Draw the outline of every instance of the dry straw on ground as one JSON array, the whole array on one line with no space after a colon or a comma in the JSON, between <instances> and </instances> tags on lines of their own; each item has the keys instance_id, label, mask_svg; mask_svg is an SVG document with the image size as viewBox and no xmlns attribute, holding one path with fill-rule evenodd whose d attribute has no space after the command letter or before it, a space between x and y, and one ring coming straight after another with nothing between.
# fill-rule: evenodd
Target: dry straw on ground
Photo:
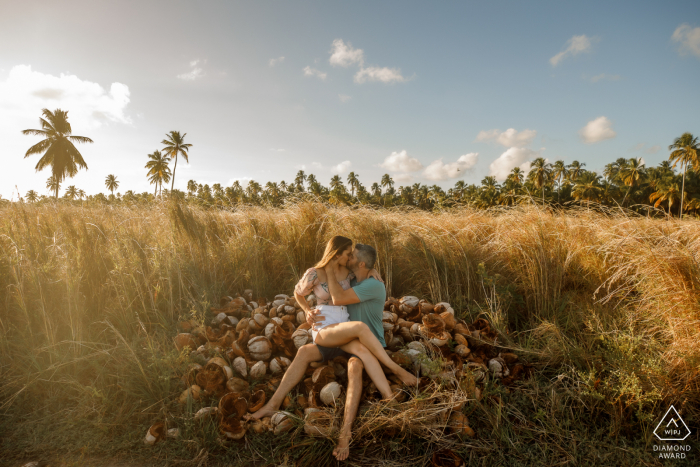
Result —
<instances>
[{"instance_id":1,"label":"dry straw on ground","mask_svg":"<svg viewBox=\"0 0 700 467\"><path fill-rule=\"evenodd\" d=\"M204 319L204 313L218 297L249 288L264 296L274 296L279 290L290 290L303 272L319 257L327 240L337 233L377 247L389 295L426 297L434 303L447 300L468 321L482 315L509 340L507 344L538 365L539 373L550 381L529 389L534 404L552 408L541 420L569 418L564 408L584 414L576 430L590 420L613 437L627 435L650 440L656 414L672 402L688 417L700 420L700 229L696 220L655 220L620 212L569 211L560 214L529 207L493 212L464 209L437 213L361 208L334 208L315 203L292 204L282 209L248 208L220 212L167 204L126 207L31 206L17 203L0 207L0 362L3 378L0 388L4 448L34 450L77 443L65 434L81 423L112 427L115 433L135 423L143 424L165 410L177 388L168 375L172 373L171 342L176 322L182 318ZM508 429L512 436L525 436L512 421L502 422L486 411L482 421L495 430ZM553 422L542 429L569 452L575 451ZM107 435L99 429L78 442L88 446ZM48 423L64 424L63 434L40 428ZM524 405L514 409L513 418L530 410Z\"/></svg>"}]
</instances>

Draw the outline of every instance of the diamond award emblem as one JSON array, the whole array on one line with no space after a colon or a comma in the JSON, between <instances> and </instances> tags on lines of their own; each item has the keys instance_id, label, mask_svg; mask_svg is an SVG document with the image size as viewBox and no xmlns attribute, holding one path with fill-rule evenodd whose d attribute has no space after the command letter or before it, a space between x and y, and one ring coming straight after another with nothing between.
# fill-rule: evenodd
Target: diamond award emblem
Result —
<instances>
[{"instance_id":1,"label":"diamond award emblem","mask_svg":"<svg viewBox=\"0 0 700 467\"><path fill-rule=\"evenodd\" d=\"M690 434L690 430L677 412L673 405L671 406L653 432L659 440L666 441L684 441Z\"/></svg>"}]
</instances>

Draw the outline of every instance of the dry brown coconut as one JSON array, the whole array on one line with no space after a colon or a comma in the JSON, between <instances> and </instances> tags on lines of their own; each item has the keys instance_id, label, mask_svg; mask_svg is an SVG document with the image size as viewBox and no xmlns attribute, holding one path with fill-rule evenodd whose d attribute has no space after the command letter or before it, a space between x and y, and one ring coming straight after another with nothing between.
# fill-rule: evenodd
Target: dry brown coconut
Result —
<instances>
[{"instance_id":1,"label":"dry brown coconut","mask_svg":"<svg viewBox=\"0 0 700 467\"><path fill-rule=\"evenodd\" d=\"M447 311L440 313L439 315L443 320L445 324L445 330L449 332L452 332L457 323L455 317L454 319L454 315Z\"/></svg>"},{"instance_id":2,"label":"dry brown coconut","mask_svg":"<svg viewBox=\"0 0 700 467\"><path fill-rule=\"evenodd\" d=\"M255 412L262 408L265 404L266 400L266 396L264 390L257 390L251 397L250 402L250 406L248 410L251 412Z\"/></svg>"},{"instance_id":3,"label":"dry brown coconut","mask_svg":"<svg viewBox=\"0 0 700 467\"><path fill-rule=\"evenodd\" d=\"M194 363L189 366L187 370L181 379L181 381L185 387L189 387L196 383L196 375L199 370L203 368L201 364Z\"/></svg>"},{"instance_id":4,"label":"dry brown coconut","mask_svg":"<svg viewBox=\"0 0 700 467\"><path fill-rule=\"evenodd\" d=\"M436 314L430 314L424 315L422 319L424 330L431 334L442 334L445 330L445 322L441 316Z\"/></svg>"},{"instance_id":5,"label":"dry brown coconut","mask_svg":"<svg viewBox=\"0 0 700 467\"><path fill-rule=\"evenodd\" d=\"M180 333L174 338L174 342L178 352L187 347L189 347L190 351L197 349L198 345L193 336L189 333Z\"/></svg>"},{"instance_id":6,"label":"dry brown coconut","mask_svg":"<svg viewBox=\"0 0 700 467\"><path fill-rule=\"evenodd\" d=\"M430 303L426 300L420 300L418 304L418 306L421 312L421 314L425 315L428 314L432 314L434 310L434 305Z\"/></svg>"},{"instance_id":7,"label":"dry brown coconut","mask_svg":"<svg viewBox=\"0 0 700 467\"><path fill-rule=\"evenodd\" d=\"M197 385L193 385L181 393L179 397L179 403L186 404L190 400L199 400L201 396L201 387Z\"/></svg>"},{"instance_id":8,"label":"dry brown coconut","mask_svg":"<svg viewBox=\"0 0 700 467\"><path fill-rule=\"evenodd\" d=\"M335 380L335 373L334 368L328 365L324 365L317 368L314 372L312 376L312 380L313 388L317 393L321 391L325 385Z\"/></svg>"},{"instance_id":9,"label":"dry brown coconut","mask_svg":"<svg viewBox=\"0 0 700 467\"><path fill-rule=\"evenodd\" d=\"M245 436L246 426L241 423L241 418L248 412L248 405L246 400L235 393L231 393L222 397L219 403L219 414L220 418L219 429L221 433L225 435L228 439L238 440Z\"/></svg>"},{"instance_id":10,"label":"dry brown coconut","mask_svg":"<svg viewBox=\"0 0 700 467\"><path fill-rule=\"evenodd\" d=\"M451 432L461 435L465 435L470 437L474 437L475 433L473 429L469 426L469 422L467 417L463 413L456 411L451 413L448 423L449 428Z\"/></svg>"},{"instance_id":11,"label":"dry brown coconut","mask_svg":"<svg viewBox=\"0 0 700 467\"><path fill-rule=\"evenodd\" d=\"M251 357L256 360L261 361L266 361L270 359L272 351L272 345L270 341L266 338L262 336L258 336L260 337L255 337L249 340L247 346Z\"/></svg>"},{"instance_id":12,"label":"dry brown coconut","mask_svg":"<svg viewBox=\"0 0 700 467\"><path fill-rule=\"evenodd\" d=\"M162 440L165 439L166 435L165 424L162 422L157 422L151 426L147 432L144 440L145 444L149 445L153 445Z\"/></svg>"},{"instance_id":13,"label":"dry brown coconut","mask_svg":"<svg viewBox=\"0 0 700 467\"><path fill-rule=\"evenodd\" d=\"M224 369L215 363L208 363L205 367L198 371L196 378L197 385L209 394L219 395L223 393L227 378Z\"/></svg>"},{"instance_id":14,"label":"dry brown coconut","mask_svg":"<svg viewBox=\"0 0 700 467\"><path fill-rule=\"evenodd\" d=\"M231 392L240 393L247 391L249 388L249 383L241 378L233 377L227 381L226 386L227 391Z\"/></svg>"}]
</instances>

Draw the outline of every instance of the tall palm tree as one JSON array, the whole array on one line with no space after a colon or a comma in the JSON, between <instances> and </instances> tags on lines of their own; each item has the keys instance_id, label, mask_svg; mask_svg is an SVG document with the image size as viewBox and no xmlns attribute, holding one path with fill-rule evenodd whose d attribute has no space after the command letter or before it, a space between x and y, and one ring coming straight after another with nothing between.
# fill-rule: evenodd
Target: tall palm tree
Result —
<instances>
[{"instance_id":1,"label":"tall palm tree","mask_svg":"<svg viewBox=\"0 0 700 467\"><path fill-rule=\"evenodd\" d=\"M27 200L32 203L37 201L38 197L38 196L37 192L33 190L29 190L26 195Z\"/></svg>"},{"instance_id":2,"label":"tall palm tree","mask_svg":"<svg viewBox=\"0 0 700 467\"><path fill-rule=\"evenodd\" d=\"M566 177L568 173L568 169L563 160L557 160L552 166L552 175L557 181L557 187L558 185L557 194L557 201L559 204L560 200L561 185L562 179Z\"/></svg>"},{"instance_id":3,"label":"tall palm tree","mask_svg":"<svg viewBox=\"0 0 700 467\"><path fill-rule=\"evenodd\" d=\"M70 185L66 190L64 196L72 200L74 200L77 196L77 191L78 191L74 185Z\"/></svg>"},{"instance_id":4,"label":"tall palm tree","mask_svg":"<svg viewBox=\"0 0 700 467\"><path fill-rule=\"evenodd\" d=\"M455 183L454 191L453 189L453 195L455 200L461 201L465 192L466 184L464 180L460 180Z\"/></svg>"},{"instance_id":5,"label":"tall palm tree","mask_svg":"<svg viewBox=\"0 0 700 467\"><path fill-rule=\"evenodd\" d=\"M645 174L646 172L645 165L641 160L641 158L630 158L625 166L620 169L619 176L622 182L629 187L623 199L622 204L624 206L625 201L630 191Z\"/></svg>"},{"instance_id":6,"label":"tall palm tree","mask_svg":"<svg viewBox=\"0 0 700 467\"><path fill-rule=\"evenodd\" d=\"M379 184L375 182L375 183L372 184L371 189L370 187L373 196L380 196L381 194L381 188Z\"/></svg>"},{"instance_id":7,"label":"tall palm tree","mask_svg":"<svg viewBox=\"0 0 700 467\"><path fill-rule=\"evenodd\" d=\"M683 179L681 191L680 219L682 219L683 211L683 196L684 192L686 168L688 164L692 164L696 170L700 170L700 157L698 153L699 146L697 137L694 137L691 133L687 132L674 140L674 143L667 148L672 151L668 159L674 162L673 168L679 162L683 168Z\"/></svg>"},{"instance_id":8,"label":"tall palm tree","mask_svg":"<svg viewBox=\"0 0 700 467\"><path fill-rule=\"evenodd\" d=\"M384 174L381 179L380 184L383 188L392 187L394 186L394 182L392 178L388 174Z\"/></svg>"},{"instance_id":9,"label":"tall palm tree","mask_svg":"<svg viewBox=\"0 0 700 467\"><path fill-rule=\"evenodd\" d=\"M578 179L582 172L583 168L586 164L575 160L570 164L568 166L568 177L569 181L574 182Z\"/></svg>"},{"instance_id":10,"label":"tall palm tree","mask_svg":"<svg viewBox=\"0 0 700 467\"><path fill-rule=\"evenodd\" d=\"M330 182L330 186L332 190L340 190L342 186L343 188L344 186L341 177L338 175L334 175L336 176L333 176Z\"/></svg>"},{"instance_id":11,"label":"tall palm tree","mask_svg":"<svg viewBox=\"0 0 700 467\"><path fill-rule=\"evenodd\" d=\"M299 170L296 175L294 183L299 191L303 191L304 189L304 183L307 179L307 177L304 171L303 170Z\"/></svg>"},{"instance_id":12,"label":"tall palm tree","mask_svg":"<svg viewBox=\"0 0 700 467\"><path fill-rule=\"evenodd\" d=\"M116 176L112 174L111 174L106 177L105 181L105 185L108 190L110 190L113 195L114 191L114 190L118 189L119 185L119 183L117 180Z\"/></svg>"},{"instance_id":13,"label":"tall palm tree","mask_svg":"<svg viewBox=\"0 0 700 467\"><path fill-rule=\"evenodd\" d=\"M58 197L58 192L60 188L61 184L61 182L56 176L52 175L47 180L46 184L46 188L55 193L56 200Z\"/></svg>"},{"instance_id":14,"label":"tall palm tree","mask_svg":"<svg viewBox=\"0 0 700 467\"><path fill-rule=\"evenodd\" d=\"M308 186L310 186L318 182L314 174L309 174L306 178Z\"/></svg>"},{"instance_id":15,"label":"tall palm tree","mask_svg":"<svg viewBox=\"0 0 700 467\"><path fill-rule=\"evenodd\" d=\"M58 187L66 177L74 177L80 168L89 169L82 156L73 143L93 143L90 138L72 135L72 129L67 116L69 112L57 109L52 112L47 109L42 109L43 118L39 118L42 130L34 129L23 130L21 134L42 136L44 139L27 150L25 158L35 154L44 153L35 168L37 172L49 166L52 170L52 176L58 181L55 185L55 197L58 198Z\"/></svg>"},{"instance_id":16,"label":"tall palm tree","mask_svg":"<svg viewBox=\"0 0 700 467\"><path fill-rule=\"evenodd\" d=\"M544 158L538 157L530 164L530 173L527 175L532 178L537 188L542 190L542 204L544 207L544 201L545 187L548 181L550 180L552 172L552 168L551 164L547 163Z\"/></svg>"},{"instance_id":17,"label":"tall palm tree","mask_svg":"<svg viewBox=\"0 0 700 467\"><path fill-rule=\"evenodd\" d=\"M354 199L355 191L360 184L358 177L355 173L354 171L348 174L347 181L348 185L351 189L351 195Z\"/></svg>"},{"instance_id":18,"label":"tall palm tree","mask_svg":"<svg viewBox=\"0 0 700 467\"><path fill-rule=\"evenodd\" d=\"M86 197L86 193L81 189L79 189L77 193L78 198L81 200Z\"/></svg>"},{"instance_id":19,"label":"tall palm tree","mask_svg":"<svg viewBox=\"0 0 700 467\"><path fill-rule=\"evenodd\" d=\"M192 196L197 192L198 186L197 182L193 180L189 180L187 184L188 195Z\"/></svg>"},{"instance_id":20,"label":"tall palm tree","mask_svg":"<svg viewBox=\"0 0 700 467\"><path fill-rule=\"evenodd\" d=\"M572 193L576 200L586 200L587 202L588 209L590 209L590 200L597 200L602 188L599 184L601 177L594 172L585 172L578 180L574 186Z\"/></svg>"},{"instance_id":21,"label":"tall palm tree","mask_svg":"<svg viewBox=\"0 0 700 467\"><path fill-rule=\"evenodd\" d=\"M667 201L668 203L668 214L672 216L671 210L674 202L682 199L682 193L678 183L670 183L665 185L660 186L658 190L651 195L649 199L651 203L655 201L654 207L658 207L662 202Z\"/></svg>"},{"instance_id":22,"label":"tall palm tree","mask_svg":"<svg viewBox=\"0 0 700 467\"><path fill-rule=\"evenodd\" d=\"M171 193L174 190L175 172L179 155L182 155L186 162L188 162L189 148L193 145L184 143L185 133L181 135L179 131L172 131L166 135L166 138L160 143L166 146L163 149L164 155L169 157L169 159L174 159L175 161L174 167L172 173Z\"/></svg>"},{"instance_id":23,"label":"tall palm tree","mask_svg":"<svg viewBox=\"0 0 700 467\"><path fill-rule=\"evenodd\" d=\"M162 183L170 181L172 174L169 167L170 157L157 150L147 156L151 159L146 164L145 168L149 169L148 174L150 183L156 185L154 195L158 193L158 187L161 186L161 194L162 192Z\"/></svg>"}]
</instances>

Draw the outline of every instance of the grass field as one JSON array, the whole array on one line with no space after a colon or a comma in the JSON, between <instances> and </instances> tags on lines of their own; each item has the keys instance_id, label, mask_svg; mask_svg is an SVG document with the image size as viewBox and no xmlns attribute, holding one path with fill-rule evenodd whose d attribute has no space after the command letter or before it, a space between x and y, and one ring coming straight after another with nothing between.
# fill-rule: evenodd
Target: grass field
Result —
<instances>
[{"instance_id":1,"label":"grass field","mask_svg":"<svg viewBox=\"0 0 700 467\"><path fill-rule=\"evenodd\" d=\"M697 221L656 220L618 212L604 214L583 210L559 214L530 207L493 212L462 209L440 213L342 208L313 203L294 204L281 209L246 208L233 211L200 210L166 203L134 208L80 207L61 204L36 206L14 203L0 208L0 465L20 465L23 460L47 459L58 465L97 465L104 461L138 465L325 465L331 462L332 443L295 433L288 436L258 435L227 448L219 446L214 426L196 426L177 403L179 374L187 363L171 343L179 319L203 319L219 297L253 288L255 297L289 293L300 276L321 254L328 238L339 233L378 247L380 269L391 296L413 295L452 304L458 316L468 320L482 315L509 340L506 344L536 368L534 376L509 388L488 384L482 399L469 404L468 415L477 438L449 441L449 447L472 465L664 465L653 451L654 428L670 404L674 404L691 430L687 463L698 462L700 414L700 226ZM445 446L399 434L395 438L357 440L351 447L350 465L429 465L434 451ZM147 447L141 442L150 423L163 415L180 420L182 439Z\"/></svg>"}]
</instances>

